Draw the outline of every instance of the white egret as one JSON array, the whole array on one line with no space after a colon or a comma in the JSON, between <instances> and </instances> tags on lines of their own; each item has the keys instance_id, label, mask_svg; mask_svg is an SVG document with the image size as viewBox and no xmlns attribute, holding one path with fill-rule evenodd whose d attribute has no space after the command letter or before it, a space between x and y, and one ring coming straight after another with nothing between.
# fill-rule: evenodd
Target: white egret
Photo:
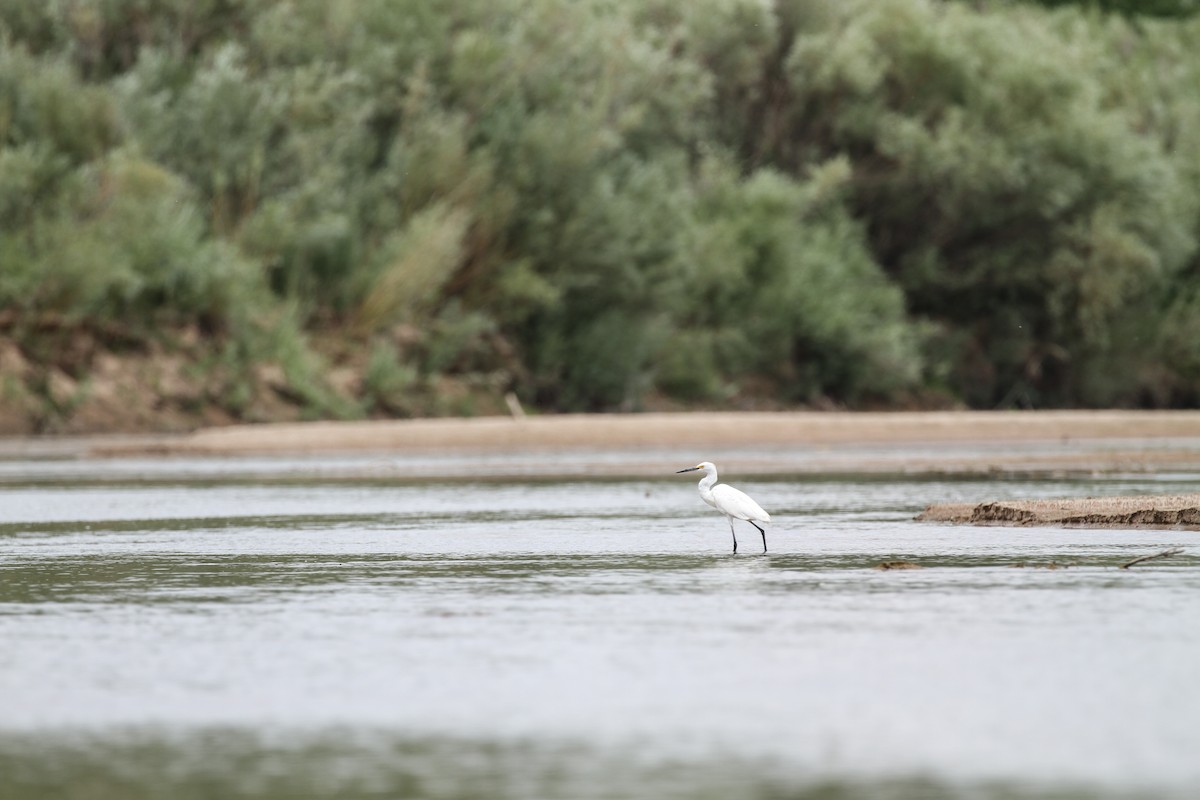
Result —
<instances>
[{"instance_id":1,"label":"white egret","mask_svg":"<svg viewBox=\"0 0 1200 800\"><path fill-rule=\"evenodd\" d=\"M737 541L733 523L734 518L750 522L762 535L764 553L767 552L765 531L758 523L771 523L771 517L751 498L739 490L725 484L717 484L717 470L714 464L706 461L694 466L677 471L677 474L700 470L705 471L705 477L699 481L698 487L701 499L727 517L733 537L733 553L737 552Z\"/></svg>"}]
</instances>

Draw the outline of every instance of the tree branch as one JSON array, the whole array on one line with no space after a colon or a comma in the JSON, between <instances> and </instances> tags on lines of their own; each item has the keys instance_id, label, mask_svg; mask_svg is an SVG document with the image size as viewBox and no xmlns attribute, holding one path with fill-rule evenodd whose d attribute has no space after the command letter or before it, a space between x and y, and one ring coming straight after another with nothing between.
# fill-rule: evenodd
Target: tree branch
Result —
<instances>
[{"instance_id":1,"label":"tree branch","mask_svg":"<svg viewBox=\"0 0 1200 800\"><path fill-rule=\"evenodd\" d=\"M1120 569L1128 569L1133 566L1150 560L1178 555L1183 552L1183 548L1173 548L1158 553L1140 557L1120 565Z\"/></svg>"}]
</instances>

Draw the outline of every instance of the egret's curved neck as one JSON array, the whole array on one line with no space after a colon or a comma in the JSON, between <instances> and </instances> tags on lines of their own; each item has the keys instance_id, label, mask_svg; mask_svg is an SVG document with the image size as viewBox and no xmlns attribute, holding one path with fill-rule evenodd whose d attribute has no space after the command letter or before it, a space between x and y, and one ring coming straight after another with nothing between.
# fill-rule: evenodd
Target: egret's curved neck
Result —
<instances>
[{"instance_id":1,"label":"egret's curved neck","mask_svg":"<svg viewBox=\"0 0 1200 800\"><path fill-rule=\"evenodd\" d=\"M711 492L712 488L717 482L718 477L715 468L710 467L705 469L705 477L699 481L699 490L702 495Z\"/></svg>"}]
</instances>

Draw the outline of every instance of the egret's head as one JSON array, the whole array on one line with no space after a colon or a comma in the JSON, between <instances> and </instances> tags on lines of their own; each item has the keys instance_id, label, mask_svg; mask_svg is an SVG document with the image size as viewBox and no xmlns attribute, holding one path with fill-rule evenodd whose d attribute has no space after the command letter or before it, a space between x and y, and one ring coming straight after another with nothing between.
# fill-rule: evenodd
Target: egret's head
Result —
<instances>
[{"instance_id":1,"label":"egret's head","mask_svg":"<svg viewBox=\"0 0 1200 800\"><path fill-rule=\"evenodd\" d=\"M706 471L715 470L715 465L711 462L704 461L697 465L680 470L675 474L679 474L694 471L702 470Z\"/></svg>"}]
</instances>

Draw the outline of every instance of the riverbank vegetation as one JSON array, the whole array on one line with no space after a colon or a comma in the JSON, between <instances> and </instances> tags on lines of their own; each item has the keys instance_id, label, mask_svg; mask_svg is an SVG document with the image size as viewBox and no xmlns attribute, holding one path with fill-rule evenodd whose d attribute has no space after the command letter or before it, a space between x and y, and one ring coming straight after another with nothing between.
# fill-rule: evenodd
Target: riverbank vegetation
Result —
<instances>
[{"instance_id":1,"label":"riverbank vegetation","mask_svg":"<svg viewBox=\"0 0 1200 800\"><path fill-rule=\"evenodd\" d=\"M1187 0L1142 5L1158 15L1130 15L1122 4L827 0L465 0L451 4L338 0L120 0L39 4L0 0L0 430L161 429L235 420L500 412L510 392L528 408L555 411L661 408L1194 406L1200 398L1200 55L1193 46L1200 31Z\"/></svg>"}]
</instances>

